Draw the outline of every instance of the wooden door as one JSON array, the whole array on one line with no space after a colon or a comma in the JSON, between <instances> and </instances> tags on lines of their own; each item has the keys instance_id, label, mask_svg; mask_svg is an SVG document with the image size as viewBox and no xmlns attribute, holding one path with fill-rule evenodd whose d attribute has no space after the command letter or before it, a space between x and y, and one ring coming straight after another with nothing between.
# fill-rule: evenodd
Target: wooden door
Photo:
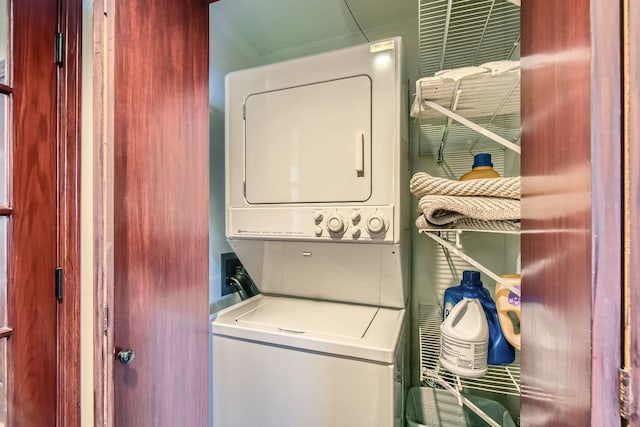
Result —
<instances>
[{"instance_id":1,"label":"wooden door","mask_svg":"<svg viewBox=\"0 0 640 427\"><path fill-rule=\"evenodd\" d=\"M136 355L127 365L117 360L113 366L113 419L116 426L207 426L209 421L208 305L208 3L203 0L157 0L152 2L141 0L117 0L108 4L111 35L113 45L112 64L107 85L112 85L112 122L107 125L113 129L113 306L108 311L113 314L113 338L110 349L116 357L121 349L131 349Z\"/></svg>"},{"instance_id":2,"label":"wooden door","mask_svg":"<svg viewBox=\"0 0 640 427\"><path fill-rule=\"evenodd\" d=\"M0 256L4 250L7 259L0 259L1 292L0 305L2 338L0 342L0 413L1 421L11 426L52 426L56 424L57 320L58 303L54 283L57 251L57 188L56 67L52 48L56 31L57 1L45 0L0 1L0 13L3 17L2 39L9 42L0 47L4 55L0 72L0 98L2 122L0 158L0 182L4 189L0 194ZM8 258L8 273L2 270Z\"/></svg>"},{"instance_id":3,"label":"wooden door","mask_svg":"<svg viewBox=\"0 0 640 427\"><path fill-rule=\"evenodd\" d=\"M621 158L620 3L607 0L533 0L522 2L521 48L522 76L522 230L523 340L521 366L522 404L522 426L612 426L619 425L617 380L620 363L622 240Z\"/></svg>"}]
</instances>

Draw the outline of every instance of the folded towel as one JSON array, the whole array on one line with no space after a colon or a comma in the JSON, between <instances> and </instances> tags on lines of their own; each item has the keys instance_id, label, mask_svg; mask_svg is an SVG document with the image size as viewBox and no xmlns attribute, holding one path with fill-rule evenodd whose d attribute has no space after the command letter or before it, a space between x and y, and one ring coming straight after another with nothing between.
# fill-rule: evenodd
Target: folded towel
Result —
<instances>
[{"instance_id":1,"label":"folded towel","mask_svg":"<svg viewBox=\"0 0 640 427\"><path fill-rule=\"evenodd\" d=\"M443 178L433 177L425 172L415 173L410 182L410 191L416 196L420 198L418 204L422 214L416 221L416 226L421 229L442 229L457 228L502 231L520 231L520 177L497 178L457 181Z\"/></svg>"},{"instance_id":2,"label":"folded towel","mask_svg":"<svg viewBox=\"0 0 640 427\"><path fill-rule=\"evenodd\" d=\"M462 218L445 225L437 226L428 222L424 215L421 215L416 219L415 224L418 229L431 230L463 229L468 230L477 230L501 232L518 232L521 230L520 221L506 220L491 220L487 221L468 218Z\"/></svg>"},{"instance_id":3,"label":"folded towel","mask_svg":"<svg viewBox=\"0 0 640 427\"><path fill-rule=\"evenodd\" d=\"M465 217L480 220L488 221L493 220L520 220L520 200L489 197L469 196L465 197L434 195L426 195L419 199L419 207L428 222L436 226L446 225Z\"/></svg>"},{"instance_id":4,"label":"folded towel","mask_svg":"<svg viewBox=\"0 0 640 427\"><path fill-rule=\"evenodd\" d=\"M410 182L410 190L415 196L420 197L427 195L471 196L479 196L496 197L512 199L520 199L520 177L492 178L463 181L456 181L443 178L434 177L424 172L417 172L412 178Z\"/></svg>"}]
</instances>

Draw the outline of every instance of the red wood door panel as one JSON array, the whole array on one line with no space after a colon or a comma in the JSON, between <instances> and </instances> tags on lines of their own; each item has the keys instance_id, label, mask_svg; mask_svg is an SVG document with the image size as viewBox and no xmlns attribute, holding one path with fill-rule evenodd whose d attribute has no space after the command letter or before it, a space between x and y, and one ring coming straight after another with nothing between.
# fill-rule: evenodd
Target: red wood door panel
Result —
<instances>
[{"instance_id":1,"label":"red wood door panel","mask_svg":"<svg viewBox=\"0 0 640 427\"><path fill-rule=\"evenodd\" d=\"M601 0L535 0L522 2L521 35L522 89L522 260L523 266L522 377L522 426L579 425L615 425L620 422L617 416L616 374L620 356L621 224L620 70L619 3Z\"/></svg>"},{"instance_id":2,"label":"red wood door panel","mask_svg":"<svg viewBox=\"0 0 640 427\"><path fill-rule=\"evenodd\" d=\"M127 365L114 363L114 422L118 426L208 426L208 331L208 3L201 0L115 1L114 28L114 162L113 179L114 185L114 343L116 348L129 348L135 351L135 358Z\"/></svg>"},{"instance_id":3,"label":"red wood door panel","mask_svg":"<svg viewBox=\"0 0 640 427\"><path fill-rule=\"evenodd\" d=\"M9 293L10 308L9 321L15 332L8 340L9 362L9 425L53 426L56 422L56 320L57 304L54 291L54 273L56 266L56 104L56 71L52 49L56 28L56 2L47 0L21 0L13 2L13 58L13 112L11 116L14 122L13 145L13 213L11 219L11 263Z\"/></svg>"}]
</instances>

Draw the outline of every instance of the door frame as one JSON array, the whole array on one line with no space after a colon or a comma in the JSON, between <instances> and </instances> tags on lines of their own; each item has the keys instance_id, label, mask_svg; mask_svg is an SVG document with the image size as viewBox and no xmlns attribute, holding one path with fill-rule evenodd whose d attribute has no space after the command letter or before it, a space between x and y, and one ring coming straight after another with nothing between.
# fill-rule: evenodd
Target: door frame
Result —
<instances>
[{"instance_id":1,"label":"door frame","mask_svg":"<svg viewBox=\"0 0 640 427\"><path fill-rule=\"evenodd\" d=\"M113 170L114 146L108 142L114 140L114 24L109 12L114 10L114 0L93 0L93 106L93 231L94 253L93 261L94 297L94 342L93 365L94 387L94 426L113 426L114 422L113 367L114 358L110 351L113 341L113 328L109 326L113 320L107 308L113 306L114 267L113 246L114 241L113 188Z\"/></svg>"},{"instance_id":2,"label":"door frame","mask_svg":"<svg viewBox=\"0 0 640 427\"><path fill-rule=\"evenodd\" d=\"M640 32L640 5L635 1L623 0L623 60L624 68L623 81L624 103L624 152L623 156L624 160L624 264L623 315L624 329L623 368L628 375L628 404L626 408L627 416L623 425L632 426L640 426L640 406L637 402L640 385L640 352L637 347L640 343L640 283L638 279L640 258L640 219L640 189L636 186L640 176L640 133L638 129L640 122L640 85L637 80L640 76L640 54L638 53Z\"/></svg>"},{"instance_id":3,"label":"door frame","mask_svg":"<svg viewBox=\"0 0 640 427\"><path fill-rule=\"evenodd\" d=\"M80 323L80 198L81 136L81 82L82 0L58 0L58 31L63 34L63 47L62 65L58 67L56 80L57 88L57 176L58 187L57 240L57 266L63 270L63 298L58 307L57 332L58 369L57 376L57 426L80 426Z\"/></svg>"}]
</instances>

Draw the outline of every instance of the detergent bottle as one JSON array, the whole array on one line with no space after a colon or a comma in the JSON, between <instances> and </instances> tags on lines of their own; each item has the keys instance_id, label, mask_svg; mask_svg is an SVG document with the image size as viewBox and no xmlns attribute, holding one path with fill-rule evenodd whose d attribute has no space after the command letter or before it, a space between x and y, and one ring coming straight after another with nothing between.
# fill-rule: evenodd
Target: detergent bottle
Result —
<instances>
[{"instance_id":1,"label":"detergent bottle","mask_svg":"<svg viewBox=\"0 0 640 427\"><path fill-rule=\"evenodd\" d=\"M482 305L488 324L489 331L488 354L488 363L491 365L502 365L512 363L515 359L515 349L507 340L502 330L495 302L487 289L483 287L479 271L467 270L463 272L460 285L446 289L444 295L444 305L443 316L445 321L456 305L463 299L465 294L471 295L478 299Z\"/></svg>"},{"instance_id":2,"label":"detergent bottle","mask_svg":"<svg viewBox=\"0 0 640 427\"><path fill-rule=\"evenodd\" d=\"M520 297L505 286L496 282L495 296L496 306L501 327L504 335L508 342L512 344L516 349L521 350L520 324L521 312L521 306ZM516 274L510 275L502 275L501 277L518 289L521 289L520 275Z\"/></svg>"},{"instance_id":3,"label":"detergent bottle","mask_svg":"<svg viewBox=\"0 0 640 427\"><path fill-rule=\"evenodd\" d=\"M474 156L474 162L472 166L472 170L463 175L459 180L464 181L475 179L490 178L497 178L501 176L493 169L493 165L490 153L479 153Z\"/></svg>"},{"instance_id":4,"label":"detergent bottle","mask_svg":"<svg viewBox=\"0 0 640 427\"><path fill-rule=\"evenodd\" d=\"M480 279L480 272L472 270L463 271L462 278L459 285L447 288L444 293L443 306L443 320L445 320L455 305L462 300L464 292L468 291L477 295L480 293L486 292L486 296L490 297L490 296L487 290L483 288L483 285Z\"/></svg>"},{"instance_id":5,"label":"detergent bottle","mask_svg":"<svg viewBox=\"0 0 640 427\"><path fill-rule=\"evenodd\" d=\"M453 309L447 318L441 325L440 363L447 370L462 377L478 378L484 375L487 371L487 354L489 334L488 325L484 310L476 294L472 292L465 292L463 298Z\"/></svg>"}]
</instances>

